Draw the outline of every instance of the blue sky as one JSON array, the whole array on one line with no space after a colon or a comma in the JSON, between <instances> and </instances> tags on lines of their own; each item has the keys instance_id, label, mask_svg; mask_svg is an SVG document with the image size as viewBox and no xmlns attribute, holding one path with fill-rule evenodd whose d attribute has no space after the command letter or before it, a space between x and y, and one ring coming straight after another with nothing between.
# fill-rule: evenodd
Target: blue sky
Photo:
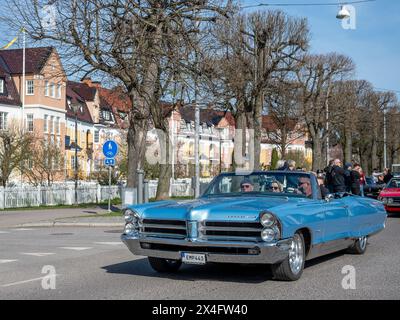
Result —
<instances>
[{"instance_id":1,"label":"blue sky","mask_svg":"<svg viewBox=\"0 0 400 320\"><path fill-rule=\"evenodd\" d=\"M395 91L400 98L400 0L377 0L373 2L353 5L356 9L357 24L355 30L346 30L342 28L341 22L335 18L339 6L292 6L276 7L272 6L246 9L246 11L256 10L281 9L293 16L307 17L309 22L311 34L311 53L319 53L338 52L350 56L355 62L357 67L356 78L369 80L377 89L387 89ZM280 3L284 4L297 3L325 3L340 2L336 0L240 0L242 6L263 3L275 4ZM0 47L12 38L15 34L0 21Z\"/></svg>"},{"instance_id":2,"label":"blue sky","mask_svg":"<svg viewBox=\"0 0 400 320\"><path fill-rule=\"evenodd\" d=\"M318 53L339 52L352 58L357 66L356 75L357 79L365 79L369 81L377 88L395 90L400 98L400 0L378 0L373 2L354 4L356 11L356 30L343 30L340 21L335 18L340 6L323 6L307 7L295 6L275 7L271 6L248 9L246 11L257 10L280 9L293 16L307 17L309 22L311 34L311 53ZM242 6L263 3L280 3L284 4L303 3L335 3L340 1L334 0L271 0L267 1L259 0L241 0Z\"/></svg>"}]
</instances>

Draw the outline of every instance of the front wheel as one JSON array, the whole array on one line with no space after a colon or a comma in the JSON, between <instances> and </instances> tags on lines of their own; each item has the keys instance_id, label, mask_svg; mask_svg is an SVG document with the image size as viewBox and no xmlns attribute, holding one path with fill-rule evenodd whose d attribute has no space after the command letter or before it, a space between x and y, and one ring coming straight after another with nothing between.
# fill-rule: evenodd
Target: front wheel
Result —
<instances>
[{"instance_id":1,"label":"front wheel","mask_svg":"<svg viewBox=\"0 0 400 320\"><path fill-rule=\"evenodd\" d=\"M368 237L367 236L363 236L363 237L358 238L351 247L348 248L347 252L353 254L364 254L367 248Z\"/></svg>"},{"instance_id":2,"label":"front wheel","mask_svg":"<svg viewBox=\"0 0 400 320\"><path fill-rule=\"evenodd\" d=\"M305 247L304 238L301 233L296 233L293 238L288 257L283 261L277 264L272 265L272 272L275 280L293 281L298 280L301 276L304 268L305 258Z\"/></svg>"},{"instance_id":3,"label":"front wheel","mask_svg":"<svg viewBox=\"0 0 400 320\"><path fill-rule=\"evenodd\" d=\"M171 260L160 258L152 257L148 257L148 260L152 268L156 271L161 273L174 272L178 271L181 266L182 262L179 260Z\"/></svg>"}]
</instances>

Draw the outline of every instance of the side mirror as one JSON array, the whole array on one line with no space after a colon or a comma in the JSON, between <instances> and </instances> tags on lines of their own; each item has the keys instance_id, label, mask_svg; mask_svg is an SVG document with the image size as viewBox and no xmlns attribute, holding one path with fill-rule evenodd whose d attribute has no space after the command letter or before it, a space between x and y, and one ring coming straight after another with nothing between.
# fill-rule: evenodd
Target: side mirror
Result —
<instances>
[{"instance_id":1,"label":"side mirror","mask_svg":"<svg viewBox=\"0 0 400 320\"><path fill-rule=\"evenodd\" d=\"M331 200L335 199L335 195L333 194L329 194L325 197L325 201L328 202L333 201Z\"/></svg>"}]
</instances>

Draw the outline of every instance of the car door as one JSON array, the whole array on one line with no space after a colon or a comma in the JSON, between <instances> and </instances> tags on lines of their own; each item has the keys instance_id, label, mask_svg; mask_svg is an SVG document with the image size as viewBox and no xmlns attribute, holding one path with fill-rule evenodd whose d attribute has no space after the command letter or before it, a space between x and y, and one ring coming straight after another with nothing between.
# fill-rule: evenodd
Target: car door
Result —
<instances>
[{"instance_id":1,"label":"car door","mask_svg":"<svg viewBox=\"0 0 400 320\"><path fill-rule=\"evenodd\" d=\"M348 237L350 224L349 223L349 213L347 204L345 203L343 199L334 199L325 204L325 225L324 242L332 241Z\"/></svg>"}]
</instances>

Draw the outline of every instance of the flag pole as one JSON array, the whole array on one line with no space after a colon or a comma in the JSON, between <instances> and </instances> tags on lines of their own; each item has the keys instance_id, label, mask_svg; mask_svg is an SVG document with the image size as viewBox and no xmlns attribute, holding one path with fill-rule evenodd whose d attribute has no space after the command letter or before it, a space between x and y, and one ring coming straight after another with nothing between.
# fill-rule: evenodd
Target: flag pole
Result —
<instances>
[{"instance_id":1,"label":"flag pole","mask_svg":"<svg viewBox=\"0 0 400 320\"><path fill-rule=\"evenodd\" d=\"M22 115L22 120L21 118L22 124L22 132L24 132L24 112L25 104L26 78L25 74L26 70L26 37L25 30L26 29L22 28L23 36L23 61L22 80L22 111L21 109Z\"/></svg>"}]
</instances>

